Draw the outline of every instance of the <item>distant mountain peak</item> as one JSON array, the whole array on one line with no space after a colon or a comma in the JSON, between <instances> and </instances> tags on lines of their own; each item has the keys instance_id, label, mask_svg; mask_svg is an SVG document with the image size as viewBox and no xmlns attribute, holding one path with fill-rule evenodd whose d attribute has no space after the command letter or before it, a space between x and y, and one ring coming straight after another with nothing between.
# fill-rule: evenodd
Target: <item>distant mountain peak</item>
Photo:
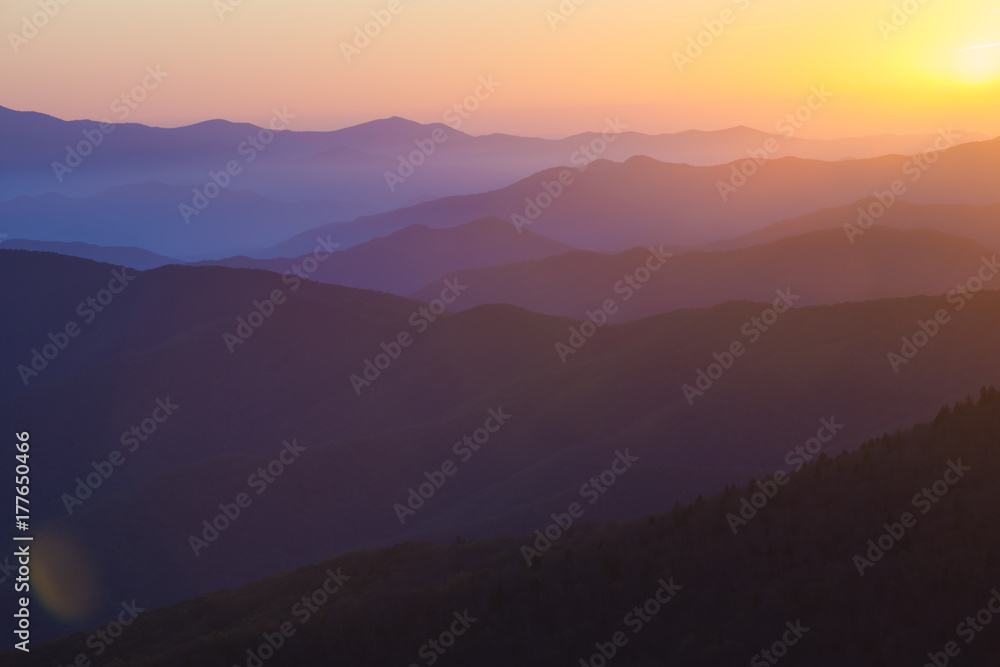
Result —
<instances>
[{"instance_id":1,"label":"distant mountain peak","mask_svg":"<svg viewBox=\"0 0 1000 667\"><path fill-rule=\"evenodd\" d=\"M253 123L237 122L217 118L203 121L175 128L179 130L204 129L230 129L236 127L257 127Z\"/></svg>"},{"instance_id":2,"label":"distant mountain peak","mask_svg":"<svg viewBox=\"0 0 1000 667\"><path fill-rule=\"evenodd\" d=\"M485 229L500 229L505 231L513 226L510 223L496 216L487 216L478 218L467 223L467 226Z\"/></svg>"},{"instance_id":3,"label":"distant mountain peak","mask_svg":"<svg viewBox=\"0 0 1000 667\"><path fill-rule=\"evenodd\" d=\"M423 124L403 117L394 115L386 118L377 119L359 124L352 127L380 127L403 128L416 128L423 127Z\"/></svg>"}]
</instances>

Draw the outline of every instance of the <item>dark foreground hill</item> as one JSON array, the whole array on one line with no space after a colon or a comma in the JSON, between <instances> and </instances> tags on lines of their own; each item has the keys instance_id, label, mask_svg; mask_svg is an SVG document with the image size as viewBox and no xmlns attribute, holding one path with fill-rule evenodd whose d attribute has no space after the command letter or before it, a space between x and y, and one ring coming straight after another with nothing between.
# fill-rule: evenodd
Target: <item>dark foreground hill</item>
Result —
<instances>
[{"instance_id":1,"label":"dark foreground hill","mask_svg":"<svg viewBox=\"0 0 1000 667\"><path fill-rule=\"evenodd\" d=\"M483 666L584 664L719 666L787 663L822 667L942 664L947 651L967 665L992 665L1000 646L994 611L1000 603L1000 538L991 515L1000 498L1000 394L992 389L942 412L931 423L865 443L858 452L822 458L802 468L787 464L771 477L638 521L597 526L584 517L566 531L552 526L550 540L534 535L442 547L411 543L343 557L141 615L108 650L103 664L135 667L261 665L281 666L446 664ZM32 665L66 664L87 649L88 632L35 648ZM526 565L525 549L531 547L546 552ZM540 529L553 519L539 515Z\"/></svg>"},{"instance_id":2,"label":"dark foreground hill","mask_svg":"<svg viewBox=\"0 0 1000 667\"><path fill-rule=\"evenodd\" d=\"M38 568L57 591L76 591L75 582L94 581L104 596L48 599L37 610L37 630L51 616L50 637L97 624L126 599L157 607L358 549L424 538L444 542L530 533L543 519L580 496L580 487L627 450L640 460L618 484L587 512L592 520L633 519L781 466L788 451L812 438L824 419L845 425L825 448L832 455L876 433L908 426L999 377L1000 293L985 291L958 298L920 297L773 311L773 304L734 302L598 328L509 306L486 306L426 320L419 302L376 292L304 282L297 291L270 272L176 265L140 273L98 314L82 316L77 305L107 288L115 267L50 254L0 251L0 280L20 287L0 294L3 375L0 429L30 431L35 443L32 506ZM206 526L243 492L254 501L216 540ZM66 345L25 387L19 374L38 348L53 354L49 334ZM284 453L286 441L305 448L262 488L258 472ZM425 486L451 464L459 469L431 495ZM231 342L242 318L260 323L239 343ZM81 329L69 342L59 336L70 321ZM163 423L158 400L179 406ZM264 302L279 288L284 300L272 310ZM403 332L413 339L404 350L391 346ZM381 368L376 375L365 363L376 358ZM125 461L108 471L117 450ZM797 286L782 285L783 294L796 296Z\"/></svg>"}]
</instances>

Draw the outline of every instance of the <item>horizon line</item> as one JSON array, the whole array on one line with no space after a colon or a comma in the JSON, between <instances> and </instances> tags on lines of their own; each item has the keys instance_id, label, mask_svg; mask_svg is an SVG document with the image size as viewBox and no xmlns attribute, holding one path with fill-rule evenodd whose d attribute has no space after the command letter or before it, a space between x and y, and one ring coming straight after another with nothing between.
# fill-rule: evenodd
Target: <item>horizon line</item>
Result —
<instances>
[{"instance_id":1,"label":"horizon line","mask_svg":"<svg viewBox=\"0 0 1000 667\"><path fill-rule=\"evenodd\" d=\"M467 136L479 138L494 136L505 136L527 139L537 139L547 141L560 141L587 134L600 134L601 130L587 130L553 138L539 135L514 134L509 132L492 132L480 134L474 134L460 130L440 121L425 123L395 114L330 129L319 129L281 130L281 132L298 133L333 133L379 122L400 120L424 127L444 126ZM42 115L65 123L86 122L100 123L109 122L114 125L136 125L153 129L178 130L211 123L226 123L232 125L248 125L259 128L264 127L248 121L236 121L217 117L180 125L155 125L137 122L118 122L90 118L68 119L41 111L16 109L0 105L0 109L16 113ZM649 137L672 136L690 133L716 134L738 130L755 132L768 136L785 136L743 124L712 129L691 128L670 132L653 133L636 130L629 130L624 134L636 134ZM835 141L869 139L885 137L916 137L935 134L931 129L923 133L903 133L881 132L859 135L848 135L820 138L795 136L795 139L810 141ZM994 139L1000 136L978 131L966 131L966 134L979 135L988 139Z\"/></svg>"}]
</instances>

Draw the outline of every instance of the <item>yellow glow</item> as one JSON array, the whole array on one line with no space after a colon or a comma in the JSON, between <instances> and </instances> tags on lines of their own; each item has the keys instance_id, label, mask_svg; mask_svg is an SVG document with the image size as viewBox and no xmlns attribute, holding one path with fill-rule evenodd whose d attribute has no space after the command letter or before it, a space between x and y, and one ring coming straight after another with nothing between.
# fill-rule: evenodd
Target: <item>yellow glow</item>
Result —
<instances>
[{"instance_id":1,"label":"yellow glow","mask_svg":"<svg viewBox=\"0 0 1000 667\"><path fill-rule=\"evenodd\" d=\"M985 84L1000 81L1000 45L994 45L987 47L983 47L960 50L955 53L956 66L961 82L971 84Z\"/></svg>"},{"instance_id":2,"label":"yellow glow","mask_svg":"<svg viewBox=\"0 0 1000 667\"><path fill-rule=\"evenodd\" d=\"M473 133L502 132L557 135L602 128L607 116L620 116L634 131L661 132L749 125L766 130L809 95L811 86L827 85L837 98L803 130L803 137L935 131L942 123L992 135L1000 134L1000 97L991 86L1000 80L1000 47L960 51L1000 41L1000 0L961 0L908 2L853 0L825 3L796 0L583 0L508 0L484 4L460 0L403 0L403 10L349 63L342 48L389 0L245 2L221 18L208 0L141 3L130 0L61 3L59 15L17 52L6 43L0 50L0 105L74 119L105 117L114 99L136 85L147 65L161 65L171 76L127 120L169 126L220 117L236 121L265 122L276 105L298 115L294 129L330 129L397 114L422 122L439 122L444 111L469 94L480 76L492 75L504 85L461 129ZM16 33L24 18L38 11L37 0L0 1L0 25ZM698 37L706 46L690 66L679 72L674 57ZM561 6L577 8L563 20L551 24L549 16Z\"/></svg>"}]
</instances>

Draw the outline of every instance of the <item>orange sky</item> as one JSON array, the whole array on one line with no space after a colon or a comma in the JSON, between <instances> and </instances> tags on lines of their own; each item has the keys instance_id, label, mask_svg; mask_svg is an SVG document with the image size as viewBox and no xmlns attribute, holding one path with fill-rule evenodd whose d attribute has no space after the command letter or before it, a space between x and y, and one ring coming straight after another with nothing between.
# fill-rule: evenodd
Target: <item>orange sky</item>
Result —
<instances>
[{"instance_id":1,"label":"orange sky","mask_svg":"<svg viewBox=\"0 0 1000 667\"><path fill-rule=\"evenodd\" d=\"M37 34L24 24L41 11L38 0L3 0L0 16L7 44L0 48L0 105L73 119L108 117L112 102L141 82L146 67L159 65L169 76L132 111L128 120L169 127L216 117L265 123L275 105L298 115L296 129L331 129L392 114L431 123L476 90L478 78L489 74L502 84L471 115L461 129L477 134L498 131L555 137L602 126L605 116L621 116L634 130L660 132L748 125L766 130L808 98L811 86L824 85L836 95L801 131L801 136L837 136L892 132L925 132L946 124L992 135L1000 134L1000 47L960 50L1000 42L1000 2L965 0L842 0L834 4L802 0L563 0L562 7L577 7L568 17L559 13L560 0L512 0L481 2L461 0L193 0L40 0L59 9L51 18L40 14ZM372 12L381 13L385 26L367 43L344 52L358 28L373 20ZM690 51L690 62L678 56L700 34L704 52Z\"/></svg>"}]
</instances>

